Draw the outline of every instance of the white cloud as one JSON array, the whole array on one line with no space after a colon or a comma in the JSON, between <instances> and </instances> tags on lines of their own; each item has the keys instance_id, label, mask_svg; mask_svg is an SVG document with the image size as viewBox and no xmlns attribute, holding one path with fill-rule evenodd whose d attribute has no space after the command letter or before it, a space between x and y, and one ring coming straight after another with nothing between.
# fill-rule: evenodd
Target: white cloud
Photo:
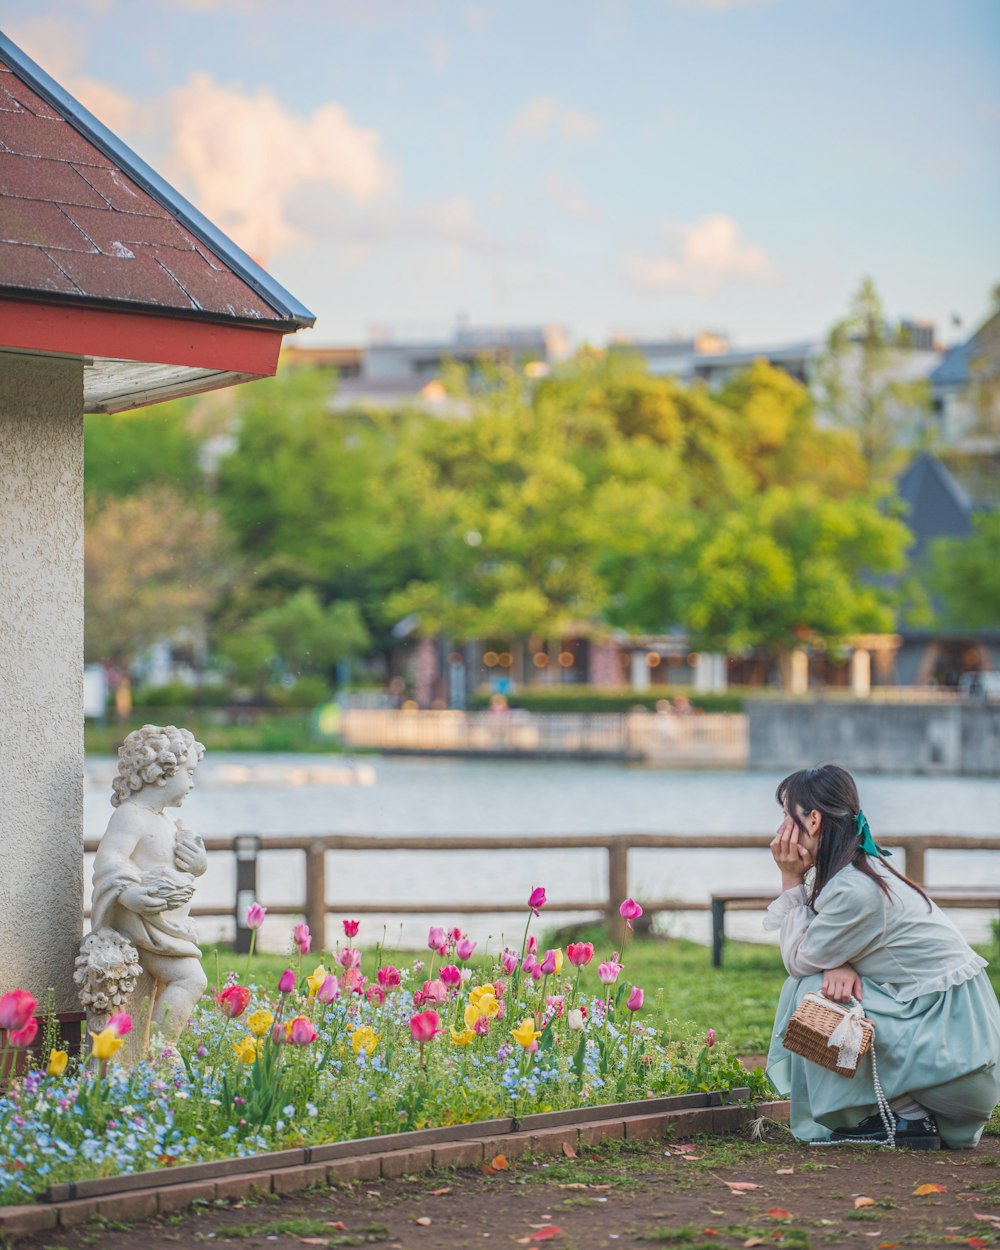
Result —
<instances>
[{"instance_id":1,"label":"white cloud","mask_svg":"<svg viewBox=\"0 0 1000 1250\"><path fill-rule=\"evenodd\" d=\"M603 224L606 220L606 215L603 210L589 200L581 187L568 181L561 174L553 173L546 178L543 189L544 196L556 203L565 215L576 220L592 224Z\"/></svg>"},{"instance_id":2,"label":"white cloud","mask_svg":"<svg viewBox=\"0 0 1000 1250\"><path fill-rule=\"evenodd\" d=\"M590 114L562 106L554 96L538 96L527 102L517 113L506 128L505 135L508 141L518 145L542 138L556 130L566 138L587 139L595 137L601 129L600 121Z\"/></svg>"},{"instance_id":3,"label":"white cloud","mask_svg":"<svg viewBox=\"0 0 1000 1250\"><path fill-rule=\"evenodd\" d=\"M184 86L170 92L171 166L190 181L194 202L213 221L254 254L265 257L301 239L301 232L291 219L292 200L308 185L328 185L355 202L367 204L385 193L392 183L392 172L381 152L378 132L358 126L341 106L330 101L303 118L287 111L267 89L251 94L217 84L208 74L197 74Z\"/></svg>"},{"instance_id":4,"label":"white cloud","mask_svg":"<svg viewBox=\"0 0 1000 1250\"><path fill-rule=\"evenodd\" d=\"M676 240L672 256L636 258L631 264L632 277L637 284L646 287L678 287L700 292L712 291L731 279L749 280L770 278L771 268L764 248L743 241L741 226L730 215L719 213L703 217L691 224L663 223L664 233Z\"/></svg>"}]
</instances>

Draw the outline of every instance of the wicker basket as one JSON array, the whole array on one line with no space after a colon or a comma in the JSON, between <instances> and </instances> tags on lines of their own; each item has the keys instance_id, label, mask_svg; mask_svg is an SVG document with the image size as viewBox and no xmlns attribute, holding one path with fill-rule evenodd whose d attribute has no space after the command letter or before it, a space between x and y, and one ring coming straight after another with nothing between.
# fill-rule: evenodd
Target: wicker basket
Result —
<instances>
[{"instance_id":1,"label":"wicker basket","mask_svg":"<svg viewBox=\"0 0 1000 1250\"><path fill-rule=\"evenodd\" d=\"M842 1076L855 1077L857 1066L848 1067L840 1066L838 1047L828 1045L829 1038L845 1018L845 1008L817 994L807 994L790 1017L783 1041L785 1048ZM863 1035L858 1052L858 1062L872 1046L875 1025L867 1017L857 1016Z\"/></svg>"}]
</instances>

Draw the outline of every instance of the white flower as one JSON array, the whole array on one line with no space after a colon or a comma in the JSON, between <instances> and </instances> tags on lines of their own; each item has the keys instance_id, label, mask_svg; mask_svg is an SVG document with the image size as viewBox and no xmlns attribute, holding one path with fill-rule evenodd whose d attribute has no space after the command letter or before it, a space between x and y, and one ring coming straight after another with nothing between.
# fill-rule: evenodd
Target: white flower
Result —
<instances>
[{"instance_id":1,"label":"white flower","mask_svg":"<svg viewBox=\"0 0 1000 1250\"><path fill-rule=\"evenodd\" d=\"M582 1031L584 1028L584 1019L582 1011L577 1008L573 1008L567 1014L567 1022L568 1028L572 1031Z\"/></svg>"},{"instance_id":2,"label":"white flower","mask_svg":"<svg viewBox=\"0 0 1000 1250\"><path fill-rule=\"evenodd\" d=\"M465 967L461 969L460 977L463 985L467 984L472 978L473 974L472 969Z\"/></svg>"}]
</instances>

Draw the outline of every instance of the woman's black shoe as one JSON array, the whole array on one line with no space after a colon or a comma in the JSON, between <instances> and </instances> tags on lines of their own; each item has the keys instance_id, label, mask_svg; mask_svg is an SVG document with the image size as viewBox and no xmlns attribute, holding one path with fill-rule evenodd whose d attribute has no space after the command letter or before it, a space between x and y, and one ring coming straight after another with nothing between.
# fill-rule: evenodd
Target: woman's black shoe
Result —
<instances>
[{"instance_id":1,"label":"woman's black shoe","mask_svg":"<svg viewBox=\"0 0 1000 1250\"><path fill-rule=\"evenodd\" d=\"M915 1149L941 1149L941 1140L935 1118L929 1114L919 1119L908 1119L896 1116L891 1113L895 1122L895 1142L897 1146ZM854 1142L874 1145L887 1144L886 1129L879 1114L867 1118L855 1127L837 1129L832 1132L831 1140L837 1142Z\"/></svg>"}]
</instances>

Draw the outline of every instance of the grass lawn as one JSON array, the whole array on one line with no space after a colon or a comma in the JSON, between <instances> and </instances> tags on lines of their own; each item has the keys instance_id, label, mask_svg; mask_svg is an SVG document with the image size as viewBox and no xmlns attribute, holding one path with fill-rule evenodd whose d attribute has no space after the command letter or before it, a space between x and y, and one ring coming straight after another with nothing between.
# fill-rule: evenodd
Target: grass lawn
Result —
<instances>
[{"instance_id":1,"label":"grass lawn","mask_svg":"<svg viewBox=\"0 0 1000 1250\"><path fill-rule=\"evenodd\" d=\"M777 947L727 941L723 969L713 969L709 948L687 940L630 940L624 955L624 977L646 989L645 1017L660 1029L672 1021L692 1021L703 1029L715 1028L719 1037L741 1054L756 1054L768 1049L775 1005L785 974ZM204 967L212 985L234 968L243 980L247 960L222 947L205 947ZM601 928L581 929L580 940L594 941L596 952L593 962L582 972L581 989L595 994L601 988L595 970L600 959L609 957L612 947ZM298 956L254 955L249 981L274 985L283 968L295 965ZM381 962L408 968L416 958L429 963L430 952L384 951ZM976 948L992 963L989 971L995 988L1000 994L1000 966L995 945ZM364 948L363 972L374 974L374 950ZM302 961L303 972L312 970L323 957L311 954ZM477 973L486 972L485 966L474 958L471 962ZM562 976L574 971L566 963Z\"/></svg>"}]
</instances>

